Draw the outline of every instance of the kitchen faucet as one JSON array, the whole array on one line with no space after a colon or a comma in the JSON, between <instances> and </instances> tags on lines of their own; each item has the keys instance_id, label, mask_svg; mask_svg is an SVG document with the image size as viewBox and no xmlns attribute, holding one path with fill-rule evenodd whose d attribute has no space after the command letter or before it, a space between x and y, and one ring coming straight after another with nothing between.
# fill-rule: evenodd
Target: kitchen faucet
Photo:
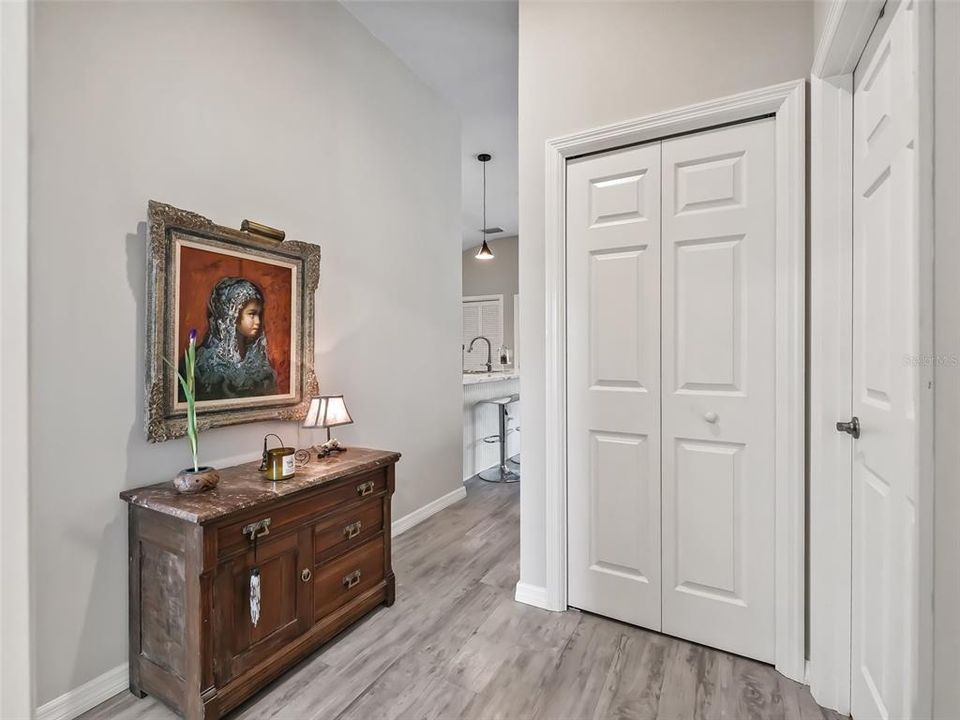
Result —
<instances>
[{"instance_id":1,"label":"kitchen faucet","mask_svg":"<svg viewBox=\"0 0 960 720\"><path fill-rule=\"evenodd\" d=\"M487 373L492 372L492 350L490 340L483 336L477 336L471 340L471 342L468 348L468 352L472 352L474 345L477 340L482 340L486 342L488 346L488 349L486 365Z\"/></svg>"}]
</instances>

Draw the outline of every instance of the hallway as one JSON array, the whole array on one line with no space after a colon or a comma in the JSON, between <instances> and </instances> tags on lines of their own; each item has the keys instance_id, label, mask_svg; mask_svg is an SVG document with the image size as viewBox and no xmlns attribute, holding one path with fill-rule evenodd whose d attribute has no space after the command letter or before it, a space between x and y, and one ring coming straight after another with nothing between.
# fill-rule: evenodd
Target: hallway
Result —
<instances>
[{"instance_id":1,"label":"hallway","mask_svg":"<svg viewBox=\"0 0 960 720\"><path fill-rule=\"evenodd\" d=\"M473 479L467 484L467 498L394 539L394 566L399 581L395 606L381 609L245 704L231 716L237 720L303 720L395 718L601 718L834 720L841 717L816 705L807 689L779 675L770 666L580 612L550 613L512 601L518 570L519 540L519 485L492 485ZM82 716L86 720L165 720L177 717L157 700L122 693Z\"/></svg>"}]
</instances>

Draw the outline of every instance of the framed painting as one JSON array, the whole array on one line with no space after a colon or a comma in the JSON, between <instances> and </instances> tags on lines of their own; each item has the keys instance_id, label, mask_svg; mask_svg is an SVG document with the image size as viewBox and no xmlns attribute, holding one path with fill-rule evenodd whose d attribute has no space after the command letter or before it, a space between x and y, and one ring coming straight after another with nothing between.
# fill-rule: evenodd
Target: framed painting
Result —
<instances>
[{"instance_id":1,"label":"framed painting","mask_svg":"<svg viewBox=\"0 0 960 720\"><path fill-rule=\"evenodd\" d=\"M182 370L191 331L196 333L196 382L197 422L200 429L266 420L303 420L311 396L319 394L314 368L314 301L319 279L320 247L308 243L276 240L215 224L203 216L150 200L147 270L146 434L149 441L158 442L182 436L186 431L186 403L173 366Z\"/></svg>"}]
</instances>

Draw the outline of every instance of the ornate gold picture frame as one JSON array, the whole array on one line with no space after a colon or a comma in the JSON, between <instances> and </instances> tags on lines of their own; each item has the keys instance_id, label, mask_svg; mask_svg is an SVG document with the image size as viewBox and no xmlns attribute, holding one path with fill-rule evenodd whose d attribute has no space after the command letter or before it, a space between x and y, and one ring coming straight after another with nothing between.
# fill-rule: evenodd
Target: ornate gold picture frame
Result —
<instances>
[{"instance_id":1,"label":"ornate gold picture frame","mask_svg":"<svg viewBox=\"0 0 960 720\"><path fill-rule=\"evenodd\" d=\"M319 394L314 368L314 307L319 278L320 247L309 243L284 241L218 225L198 214L150 200L147 275L146 373L145 431L149 442L160 442L186 434L186 406L178 386L176 368L180 368L190 333L195 334L197 349L197 422L199 430L265 420L303 420L311 396Z\"/></svg>"}]
</instances>

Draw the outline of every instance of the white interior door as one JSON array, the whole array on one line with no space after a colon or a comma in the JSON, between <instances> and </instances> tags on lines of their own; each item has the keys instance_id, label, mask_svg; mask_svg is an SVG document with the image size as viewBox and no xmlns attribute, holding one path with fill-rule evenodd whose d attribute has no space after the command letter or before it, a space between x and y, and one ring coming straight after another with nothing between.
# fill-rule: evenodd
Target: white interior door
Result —
<instances>
[{"instance_id":1,"label":"white interior door","mask_svg":"<svg viewBox=\"0 0 960 720\"><path fill-rule=\"evenodd\" d=\"M917 280L919 238L916 211L917 163L915 148L918 122L916 29L913 3L901 2L880 21L854 76L854 232L853 411L859 422L861 436L854 443L853 513L852 714L857 719L912 717L916 682L916 653L912 639L916 634L917 543L916 533L918 461L917 388L918 317Z\"/></svg>"},{"instance_id":2,"label":"white interior door","mask_svg":"<svg viewBox=\"0 0 960 720\"><path fill-rule=\"evenodd\" d=\"M775 648L775 231L775 126L773 118L664 141L663 146L662 253L662 460L663 632L773 663Z\"/></svg>"},{"instance_id":3,"label":"white interior door","mask_svg":"<svg viewBox=\"0 0 960 720\"><path fill-rule=\"evenodd\" d=\"M569 162L567 173L567 258L568 516L568 604L652 629L660 629L660 184L660 144L655 144Z\"/></svg>"}]
</instances>

